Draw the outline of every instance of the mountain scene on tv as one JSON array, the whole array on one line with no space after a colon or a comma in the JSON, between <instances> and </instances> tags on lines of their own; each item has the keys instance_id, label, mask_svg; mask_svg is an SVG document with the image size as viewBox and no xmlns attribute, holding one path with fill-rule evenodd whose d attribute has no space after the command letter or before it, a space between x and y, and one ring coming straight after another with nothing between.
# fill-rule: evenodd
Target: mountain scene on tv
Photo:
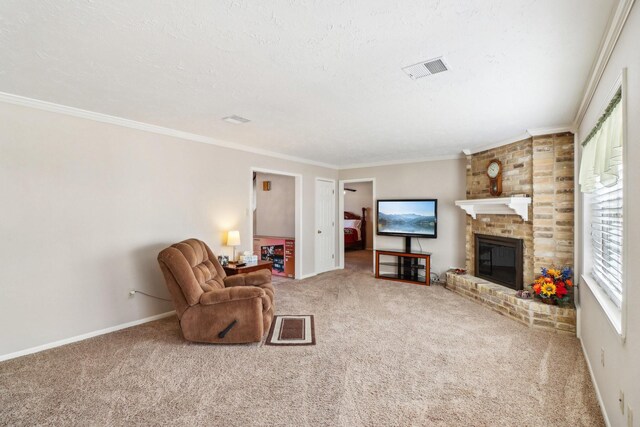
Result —
<instances>
[{"instance_id":1,"label":"mountain scene on tv","mask_svg":"<svg viewBox=\"0 0 640 427\"><path fill-rule=\"evenodd\" d=\"M435 230L436 218L434 212L433 205L427 206L423 203L418 206L412 206L392 204L387 205L386 203L381 203L379 208L378 217L378 228L379 232L390 233L435 234Z\"/></svg>"}]
</instances>

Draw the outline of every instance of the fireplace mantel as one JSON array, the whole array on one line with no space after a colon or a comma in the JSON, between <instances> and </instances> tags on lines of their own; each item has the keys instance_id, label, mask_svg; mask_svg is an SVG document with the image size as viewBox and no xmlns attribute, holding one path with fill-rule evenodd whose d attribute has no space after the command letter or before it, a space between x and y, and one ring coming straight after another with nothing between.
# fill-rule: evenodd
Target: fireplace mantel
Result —
<instances>
[{"instance_id":1,"label":"fireplace mantel","mask_svg":"<svg viewBox=\"0 0 640 427\"><path fill-rule=\"evenodd\" d=\"M473 199L455 201L455 204L464 210L474 219L480 214L504 214L519 215L524 221L528 221L528 208L531 203L531 197L505 197L501 198Z\"/></svg>"}]
</instances>

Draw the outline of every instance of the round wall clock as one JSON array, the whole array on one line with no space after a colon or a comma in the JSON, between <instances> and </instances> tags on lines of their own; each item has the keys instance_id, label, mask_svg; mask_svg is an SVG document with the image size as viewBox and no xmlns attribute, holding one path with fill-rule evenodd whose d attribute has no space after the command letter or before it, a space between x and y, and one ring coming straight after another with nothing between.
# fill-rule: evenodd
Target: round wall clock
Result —
<instances>
[{"instance_id":1,"label":"round wall clock","mask_svg":"<svg viewBox=\"0 0 640 427\"><path fill-rule=\"evenodd\" d=\"M492 159L489 163L487 167L487 174L489 178L490 182L489 191L492 196L499 196L502 192L502 165L500 161L496 159Z\"/></svg>"}]
</instances>

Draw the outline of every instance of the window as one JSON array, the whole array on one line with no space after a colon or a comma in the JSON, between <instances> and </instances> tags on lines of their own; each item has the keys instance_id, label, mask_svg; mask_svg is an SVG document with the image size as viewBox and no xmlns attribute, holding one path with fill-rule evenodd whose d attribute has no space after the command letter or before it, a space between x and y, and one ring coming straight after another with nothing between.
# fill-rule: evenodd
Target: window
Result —
<instances>
[{"instance_id":1,"label":"window","mask_svg":"<svg viewBox=\"0 0 640 427\"><path fill-rule=\"evenodd\" d=\"M591 267L588 272L597 284L618 310L622 310L623 294L623 261L623 205L624 201L623 190L623 137L622 96L621 89L618 90L595 127L583 143L583 151L580 169L580 189L585 195L585 210L589 211L590 220L585 222L590 231L590 248L584 252L590 259L585 260L585 265Z\"/></svg>"},{"instance_id":2,"label":"window","mask_svg":"<svg viewBox=\"0 0 640 427\"><path fill-rule=\"evenodd\" d=\"M622 293L622 275L623 215L622 166L619 167L620 177L617 183L609 188L599 184L590 198L591 220L592 268L591 274L598 284L605 292L617 307L621 309Z\"/></svg>"}]
</instances>

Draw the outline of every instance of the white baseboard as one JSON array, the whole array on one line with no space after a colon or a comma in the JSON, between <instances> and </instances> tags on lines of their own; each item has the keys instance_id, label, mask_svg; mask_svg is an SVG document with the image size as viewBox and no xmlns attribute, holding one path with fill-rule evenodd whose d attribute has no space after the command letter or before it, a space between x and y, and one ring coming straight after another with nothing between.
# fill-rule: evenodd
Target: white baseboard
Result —
<instances>
[{"instance_id":1,"label":"white baseboard","mask_svg":"<svg viewBox=\"0 0 640 427\"><path fill-rule=\"evenodd\" d=\"M342 266L335 266L327 270L320 273L316 272L315 272L303 275L299 277L296 277L296 280L301 280L316 276L319 274L320 274L341 269L345 268Z\"/></svg>"},{"instance_id":2,"label":"white baseboard","mask_svg":"<svg viewBox=\"0 0 640 427\"><path fill-rule=\"evenodd\" d=\"M586 360L591 379L595 390L597 399L602 412L606 427L611 427L611 424L608 418L605 406L594 375L591 363L589 359L582 339L579 338L585 360Z\"/></svg>"},{"instance_id":3,"label":"white baseboard","mask_svg":"<svg viewBox=\"0 0 640 427\"><path fill-rule=\"evenodd\" d=\"M129 322L111 327L95 331L72 337L53 342L19 351L3 355L0 355L0 362L11 359L31 354L83 340L97 336L113 332L135 326L145 323L175 315L175 311L172 311L164 313Z\"/></svg>"}]
</instances>

